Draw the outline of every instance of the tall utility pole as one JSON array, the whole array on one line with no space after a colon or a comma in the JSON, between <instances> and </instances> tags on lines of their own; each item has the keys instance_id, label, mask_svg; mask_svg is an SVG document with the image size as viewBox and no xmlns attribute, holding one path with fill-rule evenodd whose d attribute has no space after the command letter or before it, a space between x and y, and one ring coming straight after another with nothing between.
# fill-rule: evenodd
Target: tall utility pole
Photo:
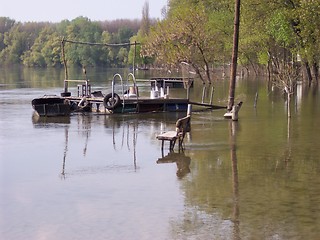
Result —
<instances>
[{"instance_id":1,"label":"tall utility pole","mask_svg":"<svg viewBox=\"0 0 320 240\"><path fill-rule=\"evenodd\" d=\"M228 111L231 111L234 104L235 90L236 77L237 67L238 49L239 37L240 17L240 0L235 0L234 26L233 43L232 59L231 72L230 78L229 95L228 107Z\"/></svg>"}]
</instances>

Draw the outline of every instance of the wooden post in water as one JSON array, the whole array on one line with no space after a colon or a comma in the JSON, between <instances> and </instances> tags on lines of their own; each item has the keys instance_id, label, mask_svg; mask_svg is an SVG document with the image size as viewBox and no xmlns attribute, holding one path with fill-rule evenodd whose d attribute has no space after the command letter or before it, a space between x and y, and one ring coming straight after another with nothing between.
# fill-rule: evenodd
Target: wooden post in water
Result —
<instances>
[{"instance_id":1,"label":"wooden post in water","mask_svg":"<svg viewBox=\"0 0 320 240\"><path fill-rule=\"evenodd\" d=\"M65 80L68 80L68 72L66 59L65 55L65 51L64 47L65 45L65 41L64 36L61 41L61 48L63 61L65 72ZM68 82L64 81L64 91L65 93L68 92Z\"/></svg>"},{"instance_id":2,"label":"wooden post in water","mask_svg":"<svg viewBox=\"0 0 320 240\"><path fill-rule=\"evenodd\" d=\"M189 116L191 116L192 110L192 104L188 104L187 112L187 116L191 115Z\"/></svg>"},{"instance_id":3,"label":"wooden post in water","mask_svg":"<svg viewBox=\"0 0 320 240\"><path fill-rule=\"evenodd\" d=\"M240 16L240 0L235 0L235 9L234 26L233 45L232 57L231 74L230 78L229 95L228 107L228 111L231 111L234 104L235 88L236 78L237 66L238 50L239 36Z\"/></svg>"}]
</instances>

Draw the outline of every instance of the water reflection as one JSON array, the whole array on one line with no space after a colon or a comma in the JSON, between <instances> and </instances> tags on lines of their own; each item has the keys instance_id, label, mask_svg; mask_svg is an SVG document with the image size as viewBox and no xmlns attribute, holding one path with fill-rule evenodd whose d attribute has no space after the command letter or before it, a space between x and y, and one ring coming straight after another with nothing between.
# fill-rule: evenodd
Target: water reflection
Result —
<instances>
[{"instance_id":1,"label":"water reflection","mask_svg":"<svg viewBox=\"0 0 320 240\"><path fill-rule=\"evenodd\" d=\"M64 128L64 143L62 165L62 169L60 175L63 180L69 175L100 172L123 169L128 169L132 168L128 165L124 167L121 159L123 154L129 153L134 172L138 170L138 155L144 152L137 153L138 136L140 135L140 141L145 142L149 142L154 139L156 135L163 129L168 129L168 125L175 123L176 119L180 117L182 113L163 114L119 115L108 115L88 113L80 113L65 117L40 117L34 114L32 120L34 127L46 129ZM79 159L79 151L76 153L72 149L70 155L70 145L75 149L75 142L77 142L76 148L82 151L82 159L99 158L105 158L97 153L92 152L102 144L106 151L105 154L112 163L106 161L99 169L95 169L90 165L79 170L73 170L67 162L74 162L75 159ZM189 172L190 158L184 155L184 153L179 153L180 158L175 160L178 168L177 172L177 176L181 178ZM98 131L95 128L102 125L104 128ZM74 140L74 134L78 136ZM69 165L69 171L66 169ZM81 149L78 148L82 145Z\"/></svg>"},{"instance_id":2,"label":"water reflection","mask_svg":"<svg viewBox=\"0 0 320 240\"><path fill-rule=\"evenodd\" d=\"M79 113L81 114L76 114L77 125L78 127L78 131L82 136L85 140L83 151L83 155L85 158L87 151L89 139L91 135L91 128L93 116L89 113L82 113L84 114Z\"/></svg>"},{"instance_id":3,"label":"water reflection","mask_svg":"<svg viewBox=\"0 0 320 240\"><path fill-rule=\"evenodd\" d=\"M36 239L42 234L51 238L86 239L90 238L101 239L106 236L111 239L148 239L152 238L167 239L318 239L320 190L319 137L319 106L318 87L303 89L297 101L297 110L291 119L287 119L283 100L280 93L266 91L266 84L260 81L258 90L245 82L240 82L240 91L246 93L247 99L242 109L240 123L225 121L218 112L194 113L192 121L192 141L186 143L185 153L175 153L173 164L156 165L156 161L167 157L161 155L161 147L155 136L164 130L172 129L178 116L165 114L132 116L74 115L69 118L53 118L31 119L30 100L48 89L29 89L5 90L1 85L0 145L3 186L1 190L1 210L6 217L2 225L2 239ZM259 94L259 103L254 110L252 103L257 90ZM216 93L222 100L226 88L218 87ZM186 169L184 176L177 181L176 171ZM58 89L49 89L55 94ZM69 179L62 182L59 177ZM138 223L138 229L132 222ZM63 217L58 212L64 212Z\"/></svg>"},{"instance_id":4,"label":"water reflection","mask_svg":"<svg viewBox=\"0 0 320 240\"><path fill-rule=\"evenodd\" d=\"M47 127L51 124L70 124L70 116L51 117L41 117L37 114L34 112L32 116L32 122L36 128Z\"/></svg>"},{"instance_id":5,"label":"water reflection","mask_svg":"<svg viewBox=\"0 0 320 240\"><path fill-rule=\"evenodd\" d=\"M230 156L232 163L232 175L233 197L233 220L232 218L233 224L233 239L237 240L241 240L240 233L240 218L239 189L238 168L238 163L236 149L236 138L238 127L238 122L236 121L230 121L229 124L230 149Z\"/></svg>"},{"instance_id":6,"label":"water reflection","mask_svg":"<svg viewBox=\"0 0 320 240\"><path fill-rule=\"evenodd\" d=\"M77 132L81 137L81 139L84 139L83 155L84 159L87 155L89 143L91 138L95 138L95 136L91 136L92 134L92 125L96 123L97 121L104 122L107 129L109 133L111 129L113 152L114 153L110 153L111 148L107 147L108 151L106 154L112 155L119 150L126 150L132 154L133 162L133 167L134 171L138 171L137 162L136 145L138 134L138 121L129 122L119 121L112 119L105 115L104 116L94 115L89 113L87 114L78 114L73 117L76 119ZM65 132L65 147L63 161L63 167L61 175L65 178L66 172L65 168L66 164L66 157L68 150L69 129L70 128L66 127ZM106 165L98 170L96 171L108 171L108 162L106 167ZM93 171L92 167L88 167L87 169L83 169L79 172ZM110 139L110 135L111 134L107 134L106 138L102 141ZM114 161L118 160L116 155ZM97 140L96 138L93 142L95 143ZM129 137L132 133L132 138ZM113 169L116 166L112 166ZM129 165L127 169L130 169Z\"/></svg>"},{"instance_id":7,"label":"water reflection","mask_svg":"<svg viewBox=\"0 0 320 240\"><path fill-rule=\"evenodd\" d=\"M158 165L159 164L164 163L176 163L177 167L177 169L176 174L179 179L181 179L189 173L191 172L190 167L191 159L188 155L187 157L183 151L177 153L173 151L171 151L165 156L163 156L157 160Z\"/></svg>"},{"instance_id":8,"label":"water reflection","mask_svg":"<svg viewBox=\"0 0 320 240\"><path fill-rule=\"evenodd\" d=\"M63 162L61 174L61 178L65 179L66 178L65 171L66 164L66 160L68 149L68 132L69 130L67 126L65 129L65 146L63 154Z\"/></svg>"},{"instance_id":9,"label":"water reflection","mask_svg":"<svg viewBox=\"0 0 320 240\"><path fill-rule=\"evenodd\" d=\"M111 126L112 130L112 142L114 150L117 151L120 144L120 149L124 149L123 148L125 144L128 150L129 151L133 150L133 157L134 169L137 170L137 160L136 147L138 135L138 130L139 122L137 121L126 121L124 117L121 121L116 121L112 117L105 116L105 126L110 128ZM116 138L117 130L118 128L122 128L121 139L120 143L117 143ZM130 133L132 133L132 144L130 141Z\"/></svg>"}]
</instances>

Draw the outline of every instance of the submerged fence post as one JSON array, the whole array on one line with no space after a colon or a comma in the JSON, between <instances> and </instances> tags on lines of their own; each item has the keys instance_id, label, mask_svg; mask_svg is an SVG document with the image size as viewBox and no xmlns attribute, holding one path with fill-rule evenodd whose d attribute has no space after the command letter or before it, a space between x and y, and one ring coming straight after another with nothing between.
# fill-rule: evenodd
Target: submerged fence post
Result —
<instances>
[{"instance_id":1,"label":"submerged fence post","mask_svg":"<svg viewBox=\"0 0 320 240\"><path fill-rule=\"evenodd\" d=\"M192 111L192 104L188 104L187 113L188 116L191 115Z\"/></svg>"},{"instance_id":2,"label":"submerged fence post","mask_svg":"<svg viewBox=\"0 0 320 240\"><path fill-rule=\"evenodd\" d=\"M240 102L236 105L233 105L231 113L232 113L232 116L231 117L233 121L238 121L238 113L242 105L242 102Z\"/></svg>"},{"instance_id":3,"label":"submerged fence post","mask_svg":"<svg viewBox=\"0 0 320 240\"><path fill-rule=\"evenodd\" d=\"M214 86L212 86L211 91L210 104L211 105L212 105L214 92Z\"/></svg>"},{"instance_id":4,"label":"submerged fence post","mask_svg":"<svg viewBox=\"0 0 320 240\"><path fill-rule=\"evenodd\" d=\"M203 85L202 98L201 103L204 103L205 98L206 94L205 90L206 92L206 85Z\"/></svg>"}]
</instances>

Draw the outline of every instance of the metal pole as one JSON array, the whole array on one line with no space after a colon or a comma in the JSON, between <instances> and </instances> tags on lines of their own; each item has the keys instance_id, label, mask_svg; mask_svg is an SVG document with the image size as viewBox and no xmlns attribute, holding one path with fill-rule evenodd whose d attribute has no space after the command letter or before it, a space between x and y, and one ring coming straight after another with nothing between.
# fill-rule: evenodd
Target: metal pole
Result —
<instances>
[{"instance_id":1,"label":"metal pole","mask_svg":"<svg viewBox=\"0 0 320 240\"><path fill-rule=\"evenodd\" d=\"M62 54L63 62L65 70L65 80L68 80L68 74L67 63L65 55L65 51L64 47L65 45L65 41L64 36L61 41ZM68 82L64 81L64 91L65 93L68 92Z\"/></svg>"},{"instance_id":2,"label":"metal pole","mask_svg":"<svg viewBox=\"0 0 320 240\"><path fill-rule=\"evenodd\" d=\"M135 40L134 45L134 51L133 64L133 75L135 75L135 65L136 51L136 45L137 45Z\"/></svg>"}]
</instances>

